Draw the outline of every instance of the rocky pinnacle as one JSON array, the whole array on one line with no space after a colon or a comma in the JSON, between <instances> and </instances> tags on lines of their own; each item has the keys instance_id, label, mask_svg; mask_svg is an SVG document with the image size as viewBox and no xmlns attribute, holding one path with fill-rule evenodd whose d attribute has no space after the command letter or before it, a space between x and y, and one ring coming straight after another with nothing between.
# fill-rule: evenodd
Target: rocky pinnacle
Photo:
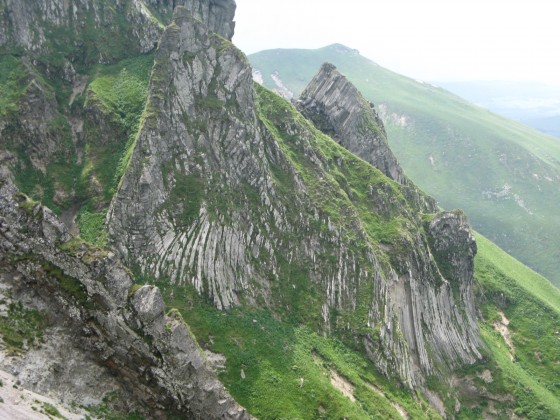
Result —
<instances>
[{"instance_id":1,"label":"rocky pinnacle","mask_svg":"<svg viewBox=\"0 0 560 420\"><path fill-rule=\"evenodd\" d=\"M330 63L325 63L301 95L297 103L298 109L322 131L329 135L347 149L379 169L386 175L401 184L405 182L405 177L402 170L388 145L385 130L382 122L372 104L366 101L357 89Z\"/></svg>"}]
</instances>

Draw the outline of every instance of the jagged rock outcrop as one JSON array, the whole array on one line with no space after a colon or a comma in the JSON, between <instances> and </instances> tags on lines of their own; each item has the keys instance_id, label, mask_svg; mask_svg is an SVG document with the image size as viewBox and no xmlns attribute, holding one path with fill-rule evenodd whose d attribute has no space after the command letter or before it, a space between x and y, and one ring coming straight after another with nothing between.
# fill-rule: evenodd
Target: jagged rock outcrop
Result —
<instances>
[{"instance_id":1,"label":"jagged rock outcrop","mask_svg":"<svg viewBox=\"0 0 560 420\"><path fill-rule=\"evenodd\" d=\"M5 77L3 91L12 103L10 107L0 109L0 150L7 151L16 157L10 166L17 178L18 185L27 187L25 191L43 200L57 210L71 206L79 189L77 168L83 161L83 151L91 146L84 143L89 139L82 137L85 120L92 115L76 106L75 99L84 93L92 67L101 63L114 63L122 59L154 50L162 31L161 25L142 1L117 0L112 2L101 2L94 0L73 0L23 1L0 0L0 67ZM113 129L110 133L113 144L123 140L123 133Z\"/></svg>"},{"instance_id":2,"label":"jagged rock outcrop","mask_svg":"<svg viewBox=\"0 0 560 420\"><path fill-rule=\"evenodd\" d=\"M330 63L325 63L300 96L297 102L298 109L322 131L326 133L351 152L365 160L383 172L387 176L401 184L405 182L405 177L403 171L389 147L386 137L386 133L382 122L372 104L368 103L354 86Z\"/></svg>"},{"instance_id":3,"label":"jagged rock outcrop","mask_svg":"<svg viewBox=\"0 0 560 420\"><path fill-rule=\"evenodd\" d=\"M448 280L455 294L458 290L456 297L465 303L465 309L469 314L467 321L471 322L470 329L476 330L474 300L472 299L473 293L474 260L477 250L476 242L464 213L459 210L452 212L441 213L430 221L427 231L431 249L442 275Z\"/></svg>"},{"instance_id":4,"label":"jagged rock outcrop","mask_svg":"<svg viewBox=\"0 0 560 420\"><path fill-rule=\"evenodd\" d=\"M302 93L296 104L299 111L313 122L321 131L330 136L341 145L378 169L390 178L407 187L403 191L409 201L414 202L419 211L430 212L437 212L438 208L435 200L421 193L413 183L407 178L388 144L385 128L372 103L367 102L356 88L330 63L325 63Z\"/></svg>"},{"instance_id":5,"label":"jagged rock outcrop","mask_svg":"<svg viewBox=\"0 0 560 420\"><path fill-rule=\"evenodd\" d=\"M172 15L175 7L182 6L186 8L192 16L201 21L211 31L220 35L229 40L233 37L235 25L233 20L235 15L236 5L235 0L145 0L146 4L152 5Z\"/></svg>"},{"instance_id":6,"label":"jagged rock outcrop","mask_svg":"<svg viewBox=\"0 0 560 420\"><path fill-rule=\"evenodd\" d=\"M53 166L74 161L78 166L82 161L84 150L96 149L100 143L111 143L115 154L122 148L118 143L132 134L110 125L125 115L103 115L91 100L85 110L71 105L82 94L95 73L92 68L97 64L112 64L127 58L154 51L163 31L163 23L157 19L172 16L174 6L182 5L206 26L229 40L235 31L233 19L236 6L234 0L177 0L169 1L115 0L108 2L93 0L75 0L23 1L0 0L0 51L3 55L0 65L11 87L2 91L9 96L14 89L14 109L0 110L0 150L8 150L19 157L12 168L19 173L27 172L29 181L35 179L35 195L60 208L68 207L74 198L77 180L77 173L66 173ZM87 186L91 190L97 189L93 178L93 185ZM98 126L88 125L93 120Z\"/></svg>"},{"instance_id":7,"label":"jagged rock outcrop","mask_svg":"<svg viewBox=\"0 0 560 420\"><path fill-rule=\"evenodd\" d=\"M38 1L30 0L1 0L0 7L3 11L0 28L0 51L7 53L22 51L36 55L42 54L58 56L62 59L67 72L74 73L73 63L81 61L85 55L87 61L101 63L112 62L121 51L111 51L112 48L119 48L124 43L135 52L143 53L153 49L161 32L160 27L142 1L116 0L114 5L107 4L94 0L75 0L71 1L59 0ZM48 65L48 57L42 57L42 62ZM120 21L123 17L129 22Z\"/></svg>"},{"instance_id":8,"label":"jagged rock outcrop","mask_svg":"<svg viewBox=\"0 0 560 420\"><path fill-rule=\"evenodd\" d=\"M387 146L383 127L370 106L333 68L325 67L309 90L315 97L301 105L317 128L291 105L270 92L253 85L252 72L245 56L228 41L233 33L234 1L115 1L111 3L92 0L66 3L56 0L39 5L29 1L8 4L14 11L0 36L3 47L14 42L31 58L62 51L59 60L30 61L37 77L48 74L44 96L60 109L52 114L70 121L51 142L34 133L41 151L70 138L77 150L85 140L93 153L80 155L85 161L73 167L83 178L104 147L130 137L130 160L119 161L124 174L115 181L116 189L87 187L83 199L92 199L92 194L111 195L95 202L97 212L111 199L106 222L111 247L136 274L152 277L169 288L193 289L220 309L265 307L277 317L313 327L323 333L337 335L367 353L381 371L411 387L423 384L426 376L478 360L480 342L472 306L472 243L464 217L454 213L442 213L426 226L423 213L435 213L436 205L408 181ZM27 255L20 260L7 260L6 282L19 270L29 302L54 313L54 302L61 306L60 318L70 328L61 340L92 353L92 362L123 374L121 384L144 407L195 414L245 416L205 368L195 343L176 313L164 316L162 295L147 285L128 298L131 279L114 255L101 256L84 244L71 255L56 248L56 243L69 243L64 229L44 207L33 206L27 220L13 203L4 205L14 229L4 229L6 255ZM53 88L54 80L65 80L77 91L85 88L74 61L89 70L95 63L109 63L153 50L154 59L145 106L136 127L118 131L112 111L94 103L95 95L88 90L86 104L72 106L66 95ZM95 32L106 21L112 29L103 35L120 41L117 50L101 36L86 44L76 22ZM79 282L83 303L58 288L56 273ZM28 21L43 12L49 23L35 30ZM52 25L66 33L64 46L53 37ZM19 231L23 219L31 224L31 237ZM1 159L16 160L21 157L11 149ZM193 378L187 386L180 378ZM26 199L19 207L31 207Z\"/></svg>"},{"instance_id":9,"label":"jagged rock outcrop","mask_svg":"<svg viewBox=\"0 0 560 420\"><path fill-rule=\"evenodd\" d=\"M233 191L258 187L263 200L274 201L266 195L266 187L272 183L264 156L264 143L257 127L251 71L244 56L227 41L213 34L184 7L177 7L174 21L164 32L156 55L144 125L140 132L130 165L109 212L110 231L120 252L130 261L138 261L143 269L159 276L165 276L182 285L186 278L201 292L208 293L219 308L226 308L239 304L238 292L247 289L247 279L259 277L249 262L250 254L243 252L249 245L245 243L247 233L238 231L233 223L221 223L218 218L226 217L243 225L244 216L235 209L217 208L216 204L203 199L208 189L213 189L213 199L218 200L221 194L229 198ZM249 231L257 247L269 247L264 238ZM265 284L261 293L268 294Z\"/></svg>"},{"instance_id":10,"label":"jagged rock outcrop","mask_svg":"<svg viewBox=\"0 0 560 420\"><path fill-rule=\"evenodd\" d=\"M44 333L44 343L21 355L0 360L2 368L11 370L19 380L21 386L71 402L94 403L109 391L118 391L127 410L137 409L152 418L163 418L171 414L197 418L218 418L249 419L247 413L233 401L215 375L206 365L204 352L199 348L188 327L177 312L165 313L165 305L158 289L152 286L144 286L131 293L132 278L114 254L79 243L68 234L64 226L50 210L18 193L8 173L2 168L0 175L0 276L2 296L38 310L50 322Z\"/></svg>"},{"instance_id":11,"label":"jagged rock outcrop","mask_svg":"<svg viewBox=\"0 0 560 420\"><path fill-rule=\"evenodd\" d=\"M17 108L17 114L13 116L8 115L7 118L0 118L0 136L2 140L0 148L15 150L24 155L35 167L44 172L48 164L55 155L68 156L70 151L63 149L67 146L57 131L53 129L60 114L58 110L54 92L41 78L36 71L29 57L25 57L14 66L20 73L18 84L25 86L25 90L21 93L21 99Z\"/></svg>"}]
</instances>

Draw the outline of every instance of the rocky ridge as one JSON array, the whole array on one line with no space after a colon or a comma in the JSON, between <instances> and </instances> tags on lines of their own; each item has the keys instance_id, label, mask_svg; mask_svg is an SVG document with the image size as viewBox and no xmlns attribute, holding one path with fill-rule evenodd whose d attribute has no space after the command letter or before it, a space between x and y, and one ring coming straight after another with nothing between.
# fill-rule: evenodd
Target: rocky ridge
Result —
<instances>
[{"instance_id":1,"label":"rocky ridge","mask_svg":"<svg viewBox=\"0 0 560 420\"><path fill-rule=\"evenodd\" d=\"M94 168L84 187L77 171L72 171L64 163L72 161L76 167L85 161L100 160L98 147L109 149L112 154L122 153L121 139L134 136L135 127L119 124L124 112L121 108L116 116L91 89L91 83L97 73L97 66L114 64L124 59L152 53L156 49L165 24L169 22L175 6L183 6L200 22L228 40L233 36L234 24L235 2L227 0L203 1L198 0L150 1L119 0L105 3L95 0L77 0L73 1L53 0L38 2L30 0L15 1L1 0L0 10L5 11L0 17L0 60L5 60L3 68L14 92L13 102L18 104L16 109L0 109L0 133L3 148L12 156L11 167L31 184L28 190L39 196L52 207L65 208L74 201L84 201L81 189L86 187L88 196L97 195L103 203L93 209L106 208L107 196L99 171ZM86 155L93 150L93 156Z\"/></svg>"},{"instance_id":2,"label":"rocky ridge","mask_svg":"<svg viewBox=\"0 0 560 420\"><path fill-rule=\"evenodd\" d=\"M84 37L83 27L91 31L98 31L100 37L107 41L113 38L124 38L134 50L128 53L145 53L154 49L161 35L162 25L153 12L161 17L170 16L176 6L182 6L214 32L230 40L233 35L235 25L233 21L236 6L234 0L153 0L139 1L117 0L111 5L94 0L74 0L70 1L52 0L41 2L30 0L1 0L0 7L8 12L3 14L3 24L0 30L0 50L4 53L19 49L27 52L47 54L60 54L59 45L51 36L59 31L71 31L76 38L71 52L84 53L83 49L91 49L85 52L91 55L90 59L98 63L111 62L115 61L115 53L108 49L113 45L88 44L88 39ZM77 61L77 56L64 56L64 65L71 76L74 71L71 63ZM122 24L119 20L123 15L127 18L127 25Z\"/></svg>"},{"instance_id":3,"label":"rocky ridge","mask_svg":"<svg viewBox=\"0 0 560 420\"><path fill-rule=\"evenodd\" d=\"M324 63L296 102L297 108L304 116L312 121L316 127L354 154L377 168L387 176L406 187L403 191L409 201L413 202L417 205L418 211L430 213L438 212L438 206L432 198L421 193L413 183L407 178L387 142L387 135L382 121L375 109L373 104L365 100L357 88L330 63Z\"/></svg>"},{"instance_id":4,"label":"rocky ridge","mask_svg":"<svg viewBox=\"0 0 560 420\"><path fill-rule=\"evenodd\" d=\"M115 129L115 115L96 100L91 84L84 88L88 99L64 110L66 97L58 98L52 80L67 74L76 90L84 81L65 63L98 64L118 59L103 54L98 43L72 46L59 60L36 61L40 51L54 52L48 40L26 44L26 20L46 11L27 2L12 6L18 22L1 37L5 46L20 36L30 64L28 72L42 89L47 124L57 118L67 119L66 129L53 130L52 140L34 127L25 112L2 121L2 137L19 143L3 152L5 165L17 169L18 150L41 156L45 168L57 151L74 150L85 171L92 155L80 152L96 143L111 144L130 137L130 161L125 160L123 175L95 209L104 217L105 204L110 201L105 225L114 254L109 259L119 266L118 257L133 270L136 280L150 278L170 289L191 288L220 309L265 307L281 319L293 319L323 333L342 337L368 354L380 371L410 387L423 386L427 376L479 360L481 342L475 322L472 270L475 245L465 218L459 212L435 214L436 204L407 181L387 146L383 128L372 107L332 68L325 66L309 90L316 97L305 106L317 128L290 104L252 83L252 72L245 56L226 39L232 36L234 1L173 2L169 1L116 1L113 8L102 9L103 2L91 1L77 12L102 10L91 15L86 27L114 19L125 11L147 25L126 24L113 33L135 44L122 58L153 50L154 63L137 131ZM83 280L88 295L103 308L125 314L126 331L153 325L161 355L168 346L193 358L195 385L177 383L171 368L166 371L147 350L134 359L119 358L125 351L120 347L108 364L143 385L141 371L146 364L165 371L156 384L164 389L162 402L146 389L136 396L139 401L156 401L165 409L210 410L201 399L211 402L222 392L212 385L211 397L195 394L206 391L207 372L202 366L184 325L177 339L164 340L167 326L183 325L163 316L161 295L147 285L127 300L132 278L124 271L119 279L107 284L114 297L93 280ZM70 277L88 279L90 269L74 255L67 255L51 245L29 249ZM48 6L57 11L43 32L54 24L66 26L63 3L54 1ZM26 87L19 104L33 103L33 90ZM34 291L33 278L41 278L41 266L25 275ZM238 407L224 396L224 412L238 413ZM64 229L53 221L59 231L52 241L68 242ZM17 137L10 134L15 126L31 134ZM26 266L26 262L10 263L8 273ZM93 191L100 176L88 178ZM86 60L72 54L86 50ZM74 327L86 320L78 316ZM336 142L316 128L333 136Z\"/></svg>"},{"instance_id":5,"label":"rocky ridge","mask_svg":"<svg viewBox=\"0 0 560 420\"><path fill-rule=\"evenodd\" d=\"M20 386L57 398L68 403L74 401L88 405L98 403L109 390L118 391L126 402L125 411L137 410L153 418L164 418L168 414L184 415L199 418L249 418L246 412L235 403L207 365L206 358L180 315L174 312L165 314L165 304L158 289L147 285L133 290L130 274L114 254L87 246L69 235L64 226L51 211L18 192L7 173L2 171L0 181L0 241L1 287L3 298L25 303L25 307L37 309L49 323L44 332L43 343L23 354L3 352L1 366L15 375Z\"/></svg>"},{"instance_id":6,"label":"rocky ridge","mask_svg":"<svg viewBox=\"0 0 560 420\"><path fill-rule=\"evenodd\" d=\"M405 176L395 157L389 148L383 124L372 104L368 103L354 86L330 63L325 63L300 96L297 102L298 109L322 131L350 151L379 169L387 176L401 184L405 182Z\"/></svg>"},{"instance_id":7,"label":"rocky ridge","mask_svg":"<svg viewBox=\"0 0 560 420\"><path fill-rule=\"evenodd\" d=\"M315 305L306 308L307 318L320 319L321 329L333 332L345 325L345 318L358 309L358 296L371 296L359 316L369 332L359 334L372 359L385 374L397 376L410 386L423 382L424 375L444 367L477 360L479 341L472 303L472 275L444 277L430 252L422 221L418 217L419 209L435 209L435 205L415 189L415 199L410 199L410 186L396 184L340 148L329 156L325 155L330 139L317 140L318 132L289 105L261 90L254 91L250 67L242 53L192 18L186 9L177 7L173 23L164 31L155 59L146 114L127 172L110 208L108 223L113 244L129 264L138 264L141 271L178 287L189 285L212 300L217 307L225 309L240 305L256 305L302 311L294 306L285 288L298 286L286 282L291 265L320 297ZM402 172L388 148L375 119L365 126L362 118L375 116L369 104L364 111L361 101L344 129L349 132L364 132L360 144L376 143L363 149L385 161L371 160L403 182ZM358 197L332 177L332 167L350 176L353 164L370 171L367 197ZM362 208L374 215L382 225L397 217L407 221L391 239L381 239L363 227ZM341 220L320 198L330 197L348 208ZM337 94L338 101L349 105L356 102L355 87L347 88L351 95ZM457 218L456 229L468 230L465 220L449 212L435 218ZM460 243L446 242L448 247L466 247L472 237L456 237ZM463 255L472 274L472 253ZM360 252L348 237L355 237L363 248ZM453 297L453 284L465 292ZM336 258L333 264L324 264L330 254ZM342 315L333 321L331 310Z\"/></svg>"}]
</instances>

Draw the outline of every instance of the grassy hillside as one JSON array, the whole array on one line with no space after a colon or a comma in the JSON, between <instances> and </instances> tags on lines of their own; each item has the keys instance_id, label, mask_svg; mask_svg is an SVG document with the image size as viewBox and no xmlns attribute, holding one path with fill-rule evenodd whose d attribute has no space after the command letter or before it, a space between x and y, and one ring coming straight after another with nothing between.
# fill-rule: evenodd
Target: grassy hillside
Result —
<instances>
[{"instance_id":1,"label":"grassy hillside","mask_svg":"<svg viewBox=\"0 0 560 420\"><path fill-rule=\"evenodd\" d=\"M560 285L560 141L477 107L442 89L398 75L381 67L340 44L316 50L269 50L248 57L255 68L261 72L265 86L274 89L278 78L297 96L325 61L331 62L356 85L367 98L375 103L385 122L390 144L409 177L423 189L437 198L441 206L448 208L462 207L471 219L475 228L513 255L554 282Z\"/></svg>"},{"instance_id":2,"label":"grassy hillside","mask_svg":"<svg viewBox=\"0 0 560 420\"><path fill-rule=\"evenodd\" d=\"M430 407L421 395L396 386L382 377L364 356L334 338L321 337L305 326L279 321L266 310L236 309L229 312L218 311L193 290L169 285L163 282L160 286L164 292L168 304L182 313L202 347L225 355L227 359L220 377L237 400L259 418L402 418L402 412L412 418L439 418L438 414ZM481 235L476 235L479 251L475 262L481 332L487 347L485 361L459 370L450 376L454 387L432 377L427 388L448 396L442 400L448 412L454 412L458 406L457 419L506 418L514 414L531 419L560 418L560 291L547 280L510 256ZM505 335L511 339L511 348L498 329L503 315L509 321Z\"/></svg>"},{"instance_id":3,"label":"grassy hillside","mask_svg":"<svg viewBox=\"0 0 560 420\"><path fill-rule=\"evenodd\" d=\"M482 333L499 371L503 376L506 386L516 398L516 414L534 418L560 418L560 291L544 278L514 259L481 235L477 235L479 253L476 259L476 277L480 284L480 307L484 321L480 323ZM509 335L510 345L505 341ZM497 332L501 328L503 332Z\"/></svg>"}]
</instances>

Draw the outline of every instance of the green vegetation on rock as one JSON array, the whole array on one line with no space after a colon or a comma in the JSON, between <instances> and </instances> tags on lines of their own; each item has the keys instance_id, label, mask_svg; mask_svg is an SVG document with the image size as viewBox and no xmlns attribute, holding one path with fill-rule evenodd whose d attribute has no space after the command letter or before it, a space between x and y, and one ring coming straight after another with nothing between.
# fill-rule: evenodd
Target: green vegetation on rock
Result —
<instances>
[{"instance_id":1,"label":"green vegetation on rock","mask_svg":"<svg viewBox=\"0 0 560 420\"><path fill-rule=\"evenodd\" d=\"M383 243L394 243L406 229L401 225L405 222L399 216L406 211L407 205L398 184L385 176L376 168L354 155L317 129L298 112L294 107L274 93L256 85L259 101L260 117L278 142L286 158L302 178L312 195L312 199L329 217L332 221L343 226L350 226L356 216L365 221L364 226L374 242ZM301 140L299 133L291 134L292 124L298 124L310 133L311 138L306 139L317 155L325 159L325 166L318 168L310 163L308 152L304 149L306 142ZM384 210L386 217L380 216L371 197L374 191L392 198ZM353 217L343 214L343 209L353 213ZM285 176L277 173L282 182L286 182Z\"/></svg>"},{"instance_id":2,"label":"green vegetation on rock","mask_svg":"<svg viewBox=\"0 0 560 420\"><path fill-rule=\"evenodd\" d=\"M481 325L483 335L498 365L503 371L507 381L507 389L513 390L516 401L516 414L530 418L555 418L560 416L560 290L551 284L546 279L520 263L483 237L478 234L477 239L479 251L476 261L476 277L481 286L483 296L481 307L484 319ZM508 345L506 337L511 341Z\"/></svg>"},{"instance_id":3,"label":"green vegetation on rock","mask_svg":"<svg viewBox=\"0 0 560 420\"><path fill-rule=\"evenodd\" d=\"M18 111L19 107L19 101L25 90L26 86L26 74L23 65L19 59L10 55L0 55L0 120L4 119L10 114Z\"/></svg>"},{"instance_id":4,"label":"green vegetation on rock","mask_svg":"<svg viewBox=\"0 0 560 420\"><path fill-rule=\"evenodd\" d=\"M43 316L38 310L25 308L20 302L7 304L7 309L6 315L0 316L0 335L8 349L14 352L23 351L24 345L28 348L33 345L38 343L43 337L43 331L47 325L46 321ZM0 305L6 305L3 301Z\"/></svg>"},{"instance_id":5,"label":"green vegetation on rock","mask_svg":"<svg viewBox=\"0 0 560 420\"><path fill-rule=\"evenodd\" d=\"M94 176L103 192L101 199L106 201L110 200L128 164L139 128L147 97L148 82L153 62L153 55L150 54L124 60L114 65L99 65L94 68L89 85L86 101L84 105L86 109L93 107L98 108L106 117L106 121L113 133L96 132L94 127L90 127L93 131L88 137L90 141L86 146L87 163L82 170L82 182L87 182L88 178ZM115 137L111 139L102 138L109 133Z\"/></svg>"},{"instance_id":6,"label":"green vegetation on rock","mask_svg":"<svg viewBox=\"0 0 560 420\"><path fill-rule=\"evenodd\" d=\"M379 374L369 360L337 339L321 337L297 321L282 321L263 310L243 308L227 311L218 311L192 288L160 283L167 304L179 310L202 346L227 357L221 378L235 398L256 417L323 418L355 417L386 418L399 418L395 407L400 407L411 418L438 418L417 395L396 387ZM560 413L560 387L558 369L560 358L559 334L560 328L560 292L545 279L508 255L482 236L477 234L479 253L476 260L477 293L482 313L480 327L486 346L483 360L471 366L465 366L452 374L460 384L452 389L445 378L430 377L426 386L442 396L447 412L456 412L456 401L460 402L457 419L480 419L489 413L511 413L531 419L556 418ZM510 348L495 324L502 320L501 313L507 317L514 350ZM348 391L355 398L355 402L350 401ZM469 383L474 385L477 392L468 387ZM347 392L340 391L341 385Z\"/></svg>"},{"instance_id":7,"label":"green vegetation on rock","mask_svg":"<svg viewBox=\"0 0 560 420\"><path fill-rule=\"evenodd\" d=\"M101 312L104 300L69 267L69 255L80 258L93 277L123 297L116 277L99 275L100 259L109 255L105 219L111 200L114 208L126 200L112 228L124 227L124 238L110 238L137 271L136 281L157 283L170 310L161 334L139 336L133 341L145 347L124 357L118 350L99 363L128 373L127 363L143 363L138 395L155 387L149 373L168 369L176 355L160 343L172 336L176 322L184 320L201 347L226 357L218 375L234 398L257 418L439 418L427 401L434 391L451 418L483 418L493 414L536 418L560 418L560 291L479 236L475 286L483 341L483 358L473 365L455 366L478 357L475 325L453 329L470 314L471 260L467 254L456 257L469 275L468 291L453 282L455 266L448 255L461 248L434 250L428 234L434 216L420 213L416 187L397 183L314 127L294 106L260 85L252 88L246 58L225 39L211 34L205 41L211 52L175 54L173 49L185 33L173 22L157 53L141 55L130 43L127 11L138 5L158 25L169 20L168 11L131 2L102 1L95 2L101 20L111 22L111 31L97 31L92 10L84 11L84 28L46 25L47 53L38 57L45 79L37 69L24 71L24 63L14 56L0 56L0 120L17 114L29 77L39 86L42 98L55 104L44 130L52 155L39 162L29 155L33 142L6 148L15 155L14 173L19 188L56 210L76 217L81 236L55 246L38 242L35 256L24 255L18 264L81 311L96 337L103 339L104 328L119 328L116 338L145 327L162 314L158 292L152 288L123 325L115 315L131 309L140 287L131 286L127 305ZM476 110L445 91L389 73L351 51L339 46L285 58L280 74L287 84L303 89L306 71L316 72L316 61L333 60L371 99L382 102L390 136L410 174L448 206L462 206L475 216L500 203L500 212L519 208L535 218L512 227L507 220L501 227L512 234L505 243L521 242L523 230L542 226L540 217L557 217L555 205L541 205L542 212L531 214L541 194L555 194L544 181L557 175L556 147L520 138L528 132ZM45 325L40 312L9 303L0 319L0 332L7 347L15 352L40 339ZM111 419L119 394L109 392L100 404L88 407L91 415ZM165 190L135 196L155 204L153 213L125 214L133 208L144 209L132 196L155 185ZM19 206L33 223L41 221L36 202L18 193ZM429 182L413 170L420 155L438 177ZM193 81L179 78L197 64L203 73L193 89L183 87ZM542 181L542 190L527 191L531 182L507 184L511 175ZM78 73L72 82L61 80L62 68L71 61ZM161 400L162 405L191 404L169 391ZM429 142L444 132L446 140L434 156ZM445 347L472 347L455 357L441 350ZM472 184L459 184L454 174L458 164L466 168L462 177ZM444 324L454 330L432 339L432 332ZM380 124L367 120L365 127L383 137ZM140 248L155 245L151 255L132 255ZM173 108L179 90L184 99L185 109ZM156 383L161 388L188 385L174 379L168 384ZM190 20L203 37L208 36L200 21ZM44 405L44 413L57 417L57 409ZM261 67L267 84L273 69ZM520 158L528 150L534 154L530 163ZM139 405L153 403L149 391ZM112 255L104 263L118 263L118 256ZM19 135L16 123L6 133ZM432 299L433 308L418 301ZM457 164L452 155L467 158ZM482 123L473 129L471 118ZM402 366L418 372L400 372Z\"/></svg>"},{"instance_id":8,"label":"green vegetation on rock","mask_svg":"<svg viewBox=\"0 0 560 420\"><path fill-rule=\"evenodd\" d=\"M447 209L462 208L467 213L475 228L520 260L558 284L560 283L560 194L557 185L560 180L560 141L479 108L440 88L402 76L385 69L362 56L356 51L339 44L315 50L273 50L260 52L249 57L253 67L261 72L266 87L274 90L277 86L271 75L275 73L295 95L299 95L324 62L331 62L356 86L367 99L373 101L385 121L389 143L408 176L424 190L434 197Z\"/></svg>"}]
</instances>

